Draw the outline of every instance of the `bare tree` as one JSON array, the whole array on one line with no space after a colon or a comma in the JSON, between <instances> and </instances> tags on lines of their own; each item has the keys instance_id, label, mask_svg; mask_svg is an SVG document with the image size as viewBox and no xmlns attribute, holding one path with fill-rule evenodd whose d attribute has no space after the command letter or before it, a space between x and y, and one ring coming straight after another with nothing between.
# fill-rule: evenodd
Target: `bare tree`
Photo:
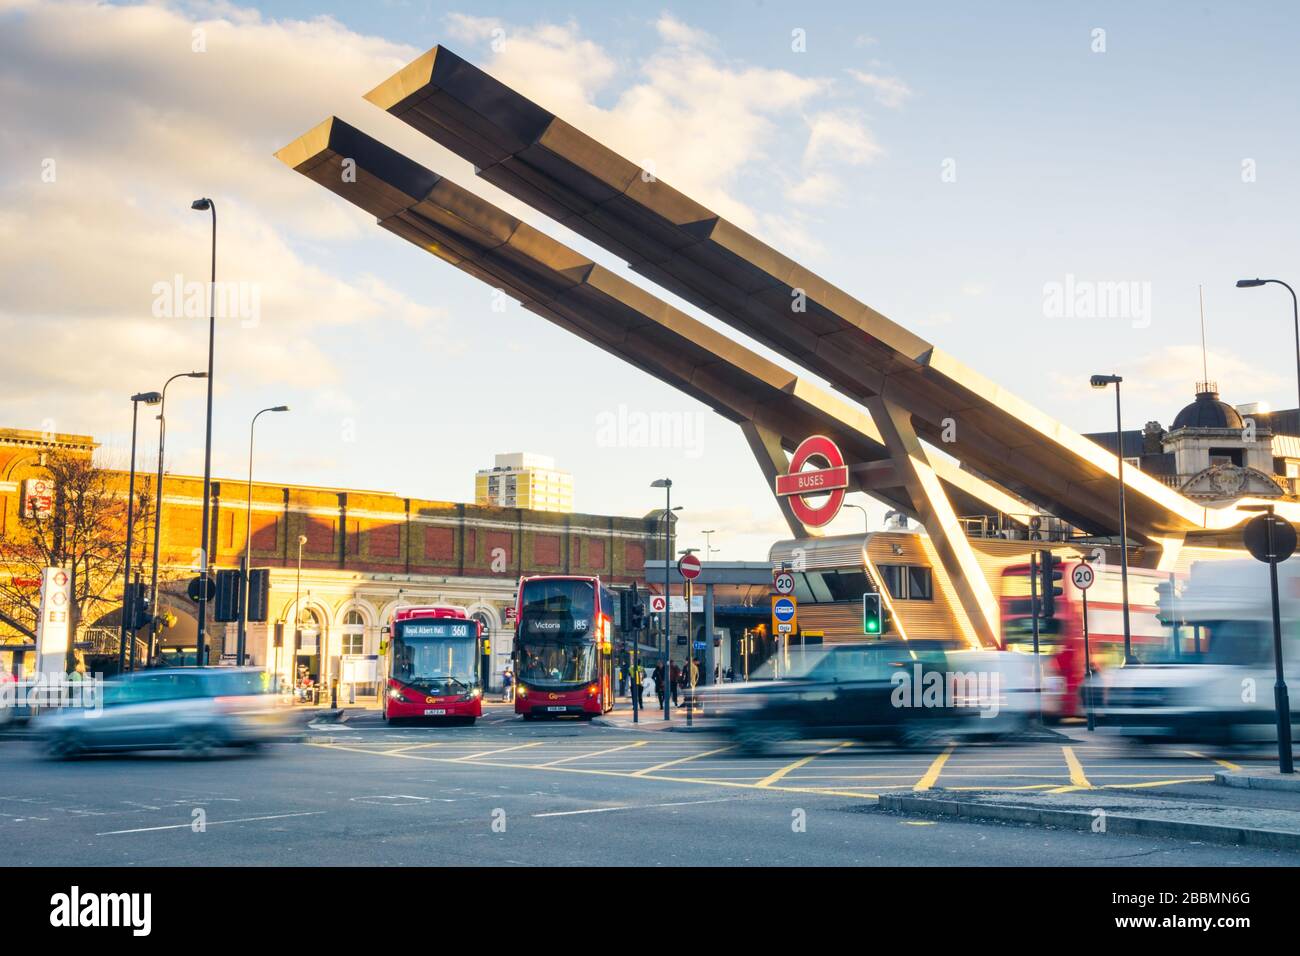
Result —
<instances>
[{"instance_id":1,"label":"bare tree","mask_svg":"<svg viewBox=\"0 0 1300 956\"><path fill-rule=\"evenodd\" d=\"M127 501L122 474L98 467L87 457L56 451L47 457L44 469L54 492L49 513L28 512L26 501L19 522L0 536L0 566L8 573L0 574L0 613L33 631L39 614L39 581L44 568L60 567L68 571L71 585L70 627L74 635L83 620L94 620L120 604L125 552ZM147 538L143 531L151 519L153 497L148 476L137 476L134 516L136 540L141 543L134 562L143 563Z\"/></svg>"}]
</instances>

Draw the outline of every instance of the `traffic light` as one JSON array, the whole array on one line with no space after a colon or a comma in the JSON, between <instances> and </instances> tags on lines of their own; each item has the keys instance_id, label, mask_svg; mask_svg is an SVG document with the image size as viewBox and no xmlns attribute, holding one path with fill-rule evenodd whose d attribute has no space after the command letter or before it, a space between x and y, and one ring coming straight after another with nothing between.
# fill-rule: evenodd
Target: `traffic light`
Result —
<instances>
[{"instance_id":1,"label":"traffic light","mask_svg":"<svg viewBox=\"0 0 1300 956\"><path fill-rule=\"evenodd\" d=\"M143 584L138 584L137 596L134 606L134 617L131 625L133 630L139 630L149 625L153 618L151 597L148 590Z\"/></svg>"},{"instance_id":2,"label":"traffic light","mask_svg":"<svg viewBox=\"0 0 1300 956\"><path fill-rule=\"evenodd\" d=\"M124 588L122 614L128 631L134 632L146 626L152 618L149 597L146 586L140 583L128 583Z\"/></svg>"},{"instance_id":3,"label":"traffic light","mask_svg":"<svg viewBox=\"0 0 1300 956\"><path fill-rule=\"evenodd\" d=\"M1039 552L1040 592L1040 602L1041 616L1048 621L1055 618L1055 598L1063 595L1063 576L1062 561L1050 551L1044 550Z\"/></svg>"},{"instance_id":4,"label":"traffic light","mask_svg":"<svg viewBox=\"0 0 1300 956\"><path fill-rule=\"evenodd\" d=\"M635 610L637 595L635 584L630 590L624 591L620 594L619 607L619 630L627 633L635 627Z\"/></svg>"},{"instance_id":5,"label":"traffic light","mask_svg":"<svg viewBox=\"0 0 1300 956\"><path fill-rule=\"evenodd\" d=\"M265 623L268 619L270 581L270 570L264 568L249 570L249 587L247 617L247 621Z\"/></svg>"},{"instance_id":6,"label":"traffic light","mask_svg":"<svg viewBox=\"0 0 1300 956\"><path fill-rule=\"evenodd\" d=\"M217 570L214 609L214 620L218 622L233 622L239 620L240 602L240 572L236 569Z\"/></svg>"},{"instance_id":7,"label":"traffic light","mask_svg":"<svg viewBox=\"0 0 1300 956\"><path fill-rule=\"evenodd\" d=\"M1155 584L1155 590L1157 595L1156 608L1156 616L1159 622L1167 626L1176 626L1183 623L1176 604L1176 594L1174 580L1172 576L1168 580Z\"/></svg>"},{"instance_id":8,"label":"traffic light","mask_svg":"<svg viewBox=\"0 0 1300 956\"><path fill-rule=\"evenodd\" d=\"M863 594L863 634L878 636L882 634L884 629L884 621L881 596L878 592L868 592Z\"/></svg>"}]
</instances>

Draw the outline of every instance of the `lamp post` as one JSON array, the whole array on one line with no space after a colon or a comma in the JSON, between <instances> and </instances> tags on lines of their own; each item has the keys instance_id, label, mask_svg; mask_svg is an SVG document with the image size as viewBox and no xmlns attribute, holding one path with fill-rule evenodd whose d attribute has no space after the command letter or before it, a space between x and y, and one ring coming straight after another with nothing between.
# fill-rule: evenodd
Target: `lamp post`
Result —
<instances>
[{"instance_id":1,"label":"lamp post","mask_svg":"<svg viewBox=\"0 0 1300 956\"><path fill-rule=\"evenodd\" d=\"M1124 661L1125 665L1138 663L1132 654L1128 581L1127 536L1125 487L1123 471L1124 461L1123 437L1121 422L1121 389L1122 377L1117 375L1098 375L1091 376L1090 383L1093 388L1104 389L1111 384L1115 385L1116 407L1117 474L1119 489L1118 495L1120 528L1122 614L1124 641Z\"/></svg>"},{"instance_id":2,"label":"lamp post","mask_svg":"<svg viewBox=\"0 0 1300 956\"><path fill-rule=\"evenodd\" d=\"M663 518L665 525L664 572L664 595L665 599L664 618L664 655L662 675L663 687L664 720L670 720L671 693L671 644L670 621L671 609L670 586L670 569L672 552L671 535L671 492L672 482L670 478L656 479L649 487L665 489L666 503Z\"/></svg>"},{"instance_id":3,"label":"lamp post","mask_svg":"<svg viewBox=\"0 0 1300 956\"><path fill-rule=\"evenodd\" d=\"M712 548L711 543L711 535L717 532L714 530L706 530L701 533L705 536L706 544L704 551L706 561L710 559L711 554L721 550Z\"/></svg>"},{"instance_id":4,"label":"lamp post","mask_svg":"<svg viewBox=\"0 0 1300 956\"><path fill-rule=\"evenodd\" d=\"M1264 279L1256 278L1237 280L1236 288L1251 288L1258 287L1268 284L1277 284L1286 288L1291 294L1293 301L1293 318L1295 329L1296 342L1297 388L1300 393L1300 306L1295 289L1285 282L1277 279Z\"/></svg>"},{"instance_id":5,"label":"lamp post","mask_svg":"<svg viewBox=\"0 0 1300 956\"><path fill-rule=\"evenodd\" d=\"M158 604L158 589L160 534L163 503L164 459L166 423L165 416L165 400L168 386L176 379L183 377L200 379L208 377L206 372L193 371L188 373L179 373L170 377L164 384L159 405L159 435L158 446L152 557L151 586L150 590L151 598L150 605L154 620L150 622L149 657L152 662L154 654L154 643L157 633L156 621Z\"/></svg>"},{"instance_id":6,"label":"lamp post","mask_svg":"<svg viewBox=\"0 0 1300 956\"><path fill-rule=\"evenodd\" d=\"M300 533L298 537L298 549L297 576L295 588L295 616L293 624L293 631L290 641L290 651L288 664L289 682L291 693L296 691L296 675L298 644L298 635L301 617L300 612L301 576L302 564L302 550L308 538Z\"/></svg>"},{"instance_id":7,"label":"lamp post","mask_svg":"<svg viewBox=\"0 0 1300 956\"><path fill-rule=\"evenodd\" d=\"M211 277L209 290L210 312L208 354L205 446L200 564L200 575L206 578L210 564L209 545L210 530L212 425L215 330L216 237L217 219L215 202L209 198L200 198L192 202L191 209L198 211L210 211L212 227L211 256ZM202 666L206 661L206 626L208 590L206 582L199 592L197 634L197 666Z\"/></svg>"},{"instance_id":8,"label":"lamp post","mask_svg":"<svg viewBox=\"0 0 1300 956\"><path fill-rule=\"evenodd\" d=\"M846 502L841 507L852 508L861 511L864 516L864 535L869 533L869 514L866 509L866 508L860 505Z\"/></svg>"},{"instance_id":9,"label":"lamp post","mask_svg":"<svg viewBox=\"0 0 1300 956\"><path fill-rule=\"evenodd\" d=\"M241 597L237 631L237 666L243 666L245 660L248 608L250 594L251 552L251 521L253 474L253 456L255 425L261 414L268 412L278 413L290 411L286 404L262 409L253 416L250 424L249 473L247 491L245 552L240 574Z\"/></svg>"},{"instance_id":10,"label":"lamp post","mask_svg":"<svg viewBox=\"0 0 1300 956\"><path fill-rule=\"evenodd\" d=\"M148 405L155 405L161 403L162 397L159 392L142 392L131 396L132 406L132 428L126 536L124 567L124 597L121 613L118 664L118 672L123 673L126 665L126 647L128 624L134 624L136 595L129 608L127 600L131 579L134 521L134 492L138 406L142 402Z\"/></svg>"}]
</instances>

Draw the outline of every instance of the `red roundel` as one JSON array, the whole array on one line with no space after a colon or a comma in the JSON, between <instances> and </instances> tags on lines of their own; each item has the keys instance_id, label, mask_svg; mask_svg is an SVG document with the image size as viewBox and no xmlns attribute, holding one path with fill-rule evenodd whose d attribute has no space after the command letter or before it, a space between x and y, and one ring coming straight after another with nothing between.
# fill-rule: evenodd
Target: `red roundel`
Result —
<instances>
[{"instance_id":1,"label":"red roundel","mask_svg":"<svg viewBox=\"0 0 1300 956\"><path fill-rule=\"evenodd\" d=\"M801 442L792 456L789 473L777 477L775 490L778 496L789 497L791 509L799 520L809 527L821 527L833 520L842 506L848 486L848 471L841 452L832 440L824 436L814 435ZM827 494L826 500L818 506L810 505L809 497ZM803 469L808 464L815 466L807 471Z\"/></svg>"}]
</instances>

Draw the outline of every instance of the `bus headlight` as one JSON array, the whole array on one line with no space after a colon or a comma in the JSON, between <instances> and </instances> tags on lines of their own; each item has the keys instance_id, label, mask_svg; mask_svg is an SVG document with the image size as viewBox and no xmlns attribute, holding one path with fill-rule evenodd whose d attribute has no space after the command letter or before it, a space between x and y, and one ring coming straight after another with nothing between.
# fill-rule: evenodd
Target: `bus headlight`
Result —
<instances>
[{"instance_id":1,"label":"bus headlight","mask_svg":"<svg viewBox=\"0 0 1300 956\"><path fill-rule=\"evenodd\" d=\"M522 698L527 697L528 692L528 688L523 684L519 684L516 689L517 695Z\"/></svg>"},{"instance_id":2,"label":"bus headlight","mask_svg":"<svg viewBox=\"0 0 1300 956\"><path fill-rule=\"evenodd\" d=\"M599 692L599 684L593 683L588 686L587 691L590 696L596 696Z\"/></svg>"},{"instance_id":3,"label":"bus headlight","mask_svg":"<svg viewBox=\"0 0 1300 956\"><path fill-rule=\"evenodd\" d=\"M407 701L399 689L395 687L391 687L389 690L388 695L391 699L400 702L406 703Z\"/></svg>"}]
</instances>

